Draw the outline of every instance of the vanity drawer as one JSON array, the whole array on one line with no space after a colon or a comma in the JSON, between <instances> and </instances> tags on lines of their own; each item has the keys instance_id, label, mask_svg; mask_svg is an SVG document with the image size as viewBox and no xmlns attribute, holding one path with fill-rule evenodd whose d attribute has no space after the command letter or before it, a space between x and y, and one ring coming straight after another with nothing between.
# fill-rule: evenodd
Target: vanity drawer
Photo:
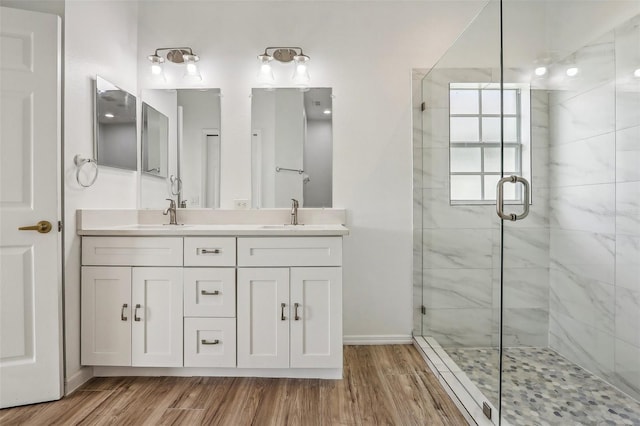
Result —
<instances>
[{"instance_id":1,"label":"vanity drawer","mask_svg":"<svg viewBox=\"0 0 640 426\"><path fill-rule=\"evenodd\" d=\"M184 266L235 266L236 262L236 239L233 237L211 238L207 237L188 237L184 239Z\"/></svg>"},{"instance_id":2,"label":"vanity drawer","mask_svg":"<svg viewBox=\"0 0 640 426\"><path fill-rule=\"evenodd\" d=\"M184 318L184 367L236 367L236 323L235 318Z\"/></svg>"},{"instance_id":3,"label":"vanity drawer","mask_svg":"<svg viewBox=\"0 0 640 426\"><path fill-rule=\"evenodd\" d=\"M269 237L267 238L238 238L238 266L342 266L342 237L286 237L276 238Z\"/></svg>"},{"instance_id":4,"label":"vanity drawer","mask_svg":"<svg viewBox=\"0 0 640 426\"><path fill-rule=\"evenodd\" d=\"M152 237L82 237L82 264L101 266L109 265L122 266L182 266L183 260L183 243L182 238Z\"/></svg>"},{"instance_id":5,"label":"vanity drawer","mask_svg":"<svg viewBox=\"0 0 640 426\"><path fill-rule=\"evenodd\" d=\"M236 273L235 268L183 268L184 294L184 316L211 317L235 317L236 299Z\"/></svg>"}]
</instances>

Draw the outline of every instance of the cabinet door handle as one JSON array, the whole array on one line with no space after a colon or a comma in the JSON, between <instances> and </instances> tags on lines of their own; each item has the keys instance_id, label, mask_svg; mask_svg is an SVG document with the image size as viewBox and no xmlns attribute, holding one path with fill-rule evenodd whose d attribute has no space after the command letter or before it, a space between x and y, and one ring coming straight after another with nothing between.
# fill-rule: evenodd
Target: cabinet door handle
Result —
<instances>
[{"instance_id":1,"label":"cabinet door handle","mask_svg":"<svg viewBox=\"0 0 640 426\"><path fill-rule=\"evenodd\" d=\"M125 315L125 309L129 306L126 303L122 305L121 312L121 321L127 321L128 319Z\"/></svg>"},{"instance_id":2,"label":"cabinet door handle","mask_svg":"<svg viewBox=\"0 0 640 426\"><path fill-rule=\"evenodd\" d=\"M219 295L221 294L219 290L214 290L216 291L210 292L205 290L201 290L201 295Z\"/></svg>"},{"instance_id":3,"label":"cabinet door handle","mask_svg":"<svg viewBox=\"0 0 640 426\"><path fill-rule=\"evenodd\" d=\"M199 249L198 250L198 254L219 254L223 251L220 249L209 249L201 248Z\"/></svg>"},{"instance_id":4,"label":"cabinet door handle","mask_svg":"<svg viewBox=\"0 0 640 426\"><path fill-rule=\"evenodd\" d=\"M298 313L298 309L300 305L299 303L294 303L295 312L294 319L296 321L300 320L299 314Z\"/></svg>"},{"instance_id":5,"label":"cabinet door handle","mask_svg":"<svg viewBox=\"0 0 640 426\"><path fill-rule=\"evenodd\" d=\"M202 339L201 342L202 345L216 345L220 343L220 340L218 339L216 339L212 341L208 341L204 339Z\"/></svg>"},{"instance_id":6,"label":"cabinet door handle","mask_svg":"<svg viewBox=\"0 0 640 426\"><path fill-rule=\"evenodd\" d=\"M141 308L141 306L140 304L136 304L135 306L134 315L134 321L138 321L137 322L141 321L141 319L137 314L139 308Z\"/></svg>"},{"instance_id":7,"label":"cabinet door handle","mask_svg":"<svg viewBox=\"0 0 640 426\"><path fill-rule=\"evenodd\" d=\"M286 305L285 303L281 303L281 321L285 321L286 320L285 313L284 313Z\"/></svg>"}]
</instances>

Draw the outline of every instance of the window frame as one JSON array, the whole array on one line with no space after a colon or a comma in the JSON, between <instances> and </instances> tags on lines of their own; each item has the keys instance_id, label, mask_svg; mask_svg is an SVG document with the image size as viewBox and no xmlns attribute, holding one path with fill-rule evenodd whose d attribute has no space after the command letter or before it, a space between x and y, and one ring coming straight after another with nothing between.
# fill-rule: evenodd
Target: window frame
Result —
<instances>
[{"instance_id":1,"label":"window frame","mask_svg":"<svg viewBox=\"0 0 640 426\"><path fill-rule=\"evenodd\" d=\"M513 174L526 177L530 180L531 175L530 134L531 130L530 119L530 86L526 84L503 84L503 90L516 91L516 112L511 114L489 113L483 114L483 107L482 95L483 91L500 91L500 83L450 83L448 88L449 112L449 144L448 148L449 158L449 199L450 205L490 205L495 204L495 198L487 198L485 176L495 176L499 177ZM493 142L483 142L483 118L501 118L501 116L505 118L516 118L516 141L504 142L497 141ZM499 149L502 147L515 149L516 170L492 171L485 171L485 148ZM468 172L452 172L452 148L480 148L480 170ZM452 199L452 176L478 176L480 180L480 199ZM464 117L478 118L479 141L451 141L452 118ZM478 113L455 114L451 113L451 91L472 90L478 92ZM523 196L522 189L519 184L516 188L516 199L505 199L505 204L522 204Z\"/></svg>"}]
</instances>

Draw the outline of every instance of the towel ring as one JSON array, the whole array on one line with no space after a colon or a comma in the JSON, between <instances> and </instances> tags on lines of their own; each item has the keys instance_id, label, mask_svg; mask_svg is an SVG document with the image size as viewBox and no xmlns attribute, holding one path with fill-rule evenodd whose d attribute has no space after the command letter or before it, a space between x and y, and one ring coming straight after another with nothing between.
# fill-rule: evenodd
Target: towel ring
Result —
<instances>
[{"instance_id":1,"label":"towel ring","mask_svg":"<svg viewBox=\"0 0 640 426\"><path fill-rule=\"evenodd\" d=\"M170 190L172 195L176 196L181 194L182 190L182 182L181 178L174 176L176 175L171 175L169 179L170 181ZM176 188L175 192L174 188Z\"/></svg>"},{"instance_id":2,"label":"towel ring","mask_svg":"<svg viewBox=\"0 0 640 426\"><path fill-rule=\"evenodd\" d=\"M99 171L98 166L96 160L89 158L84 158L77 154L74 158L74 162L76 166L76 179L79 185L83 187L91 187L95 182L98 176ZM83 167L88 164L92 164L94 169L94 173L93 177L88 184L82 183L80 177L80 173Z\"/></svg>"}]
</instances>

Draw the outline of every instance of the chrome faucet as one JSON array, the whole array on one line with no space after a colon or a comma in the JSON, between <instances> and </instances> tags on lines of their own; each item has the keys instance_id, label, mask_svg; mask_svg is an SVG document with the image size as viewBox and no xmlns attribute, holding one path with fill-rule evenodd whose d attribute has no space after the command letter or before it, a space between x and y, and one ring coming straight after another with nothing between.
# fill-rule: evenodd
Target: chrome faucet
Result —
<instances>
[{"instance_id":1,"label":"chrome faucet","mask_svg":"<svg viewBox=\"0 0 640 426\"><path fill-rule=\"evenodd\" d=\"M169 206L163 213L163 215L169 215L170 221L169 225L177 225L176 210L176 204L174 200L172 199L167 199L165 200L170 201L170 205Z\"/></svg>"},{"instance_id":2,"label":"chrome faucet","mask_svg":"<svg viewBox=\"0 0 640 426\"><path fill-rule=\"evenodd\" d=\"M298 225L298 210L299 204L298 200L292 198L291 201L292 201L291 212L291 219L290 224L293 225Z\"/></svg>"}]
</instances>

